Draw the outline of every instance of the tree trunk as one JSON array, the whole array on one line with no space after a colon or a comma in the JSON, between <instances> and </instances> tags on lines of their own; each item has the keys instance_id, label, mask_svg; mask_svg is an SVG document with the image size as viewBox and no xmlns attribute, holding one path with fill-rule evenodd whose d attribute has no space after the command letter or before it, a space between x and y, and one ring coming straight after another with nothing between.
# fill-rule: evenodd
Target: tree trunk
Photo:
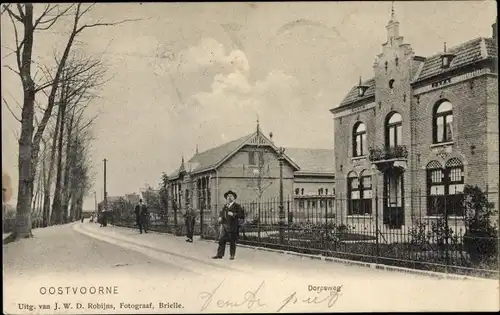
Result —
<instances>
[{"instance_id":1,"label":"tree trunk","mask_svg":"<svg viewBox=\"0 0 500 315\"><path fill-rule=\"evenodd\" d=\"M34 30L33 23L33 5L28 2L25 6L25 13L23 21L24 27L24 36L22 56L22 63L20 71L22 80L23 90L23 105L21 117L21 134L18 142L19 146L18 169L19 174L17 206L16 211L16 225L11 237L12 241L22 238L32 237L31 226L31 209L30 209L33 190L32 163L32 143L34 127L33 125L34 117L35 87L31 74L32 54Z\"/></svg>"},{"instance_id":2,"label":"tree trunk","mask_svg":"<svg viewBox=\"0 0 500 315\"><path fill-rule=\"evenodd\" d=\"M52 141L51 152L49 163L48 175L44 191L43 216L43 225L44 227L48 226L49 222L54 222L54 220L51 220L50 213L50 195L52 184L53 175L55 164L57 144L57 140L59 135L60 122L61 118L61 114L60 109L58 112L54 134Z\"/></svg>"},{"instance_id":3,"label":"tree trunk","mask_svg":"<svg viewBox=\"0 0 500 315\"><path fill-rule=\"evenodd\" d=\"M77 218L81 218L82 213L83 211L82 206L83 208L83 195L80 194L77 199L76 202L76 214L78 215Z\"/></svg>"},{"instance_id":4,"label":"tree trunk","mask_svg":"<svg viewBox=\"0 0 500 315\"><path fill-rule=\"evenodd\" d=\"M64 84L61 90L61 103L59 104L59 108L61 117L57 151L58 157L56 175L56 183L52 208L54 224L62 224L61 201L61 195L62 191L61 187L62 183L62 154L63 142L66 111L66 105L64 100L65 88Z\"/></svg>"},{"instance_id":5,"label":"tree trunk","mask_svg":"<svg viewBox=\"0 0 500 315\"><path fill-rule=\"evenodd\" d=\"M74 117L74 112L67 127L66 154L66 160L64 170L64 175L62 189L62 207L63 223L68 223L68 210L70 194L69 193L70 189L68 188L70 176L70 171L73 161L73 155L71 151L72 147L72 133Z\"/></svg>"},{"instance_id":6,"label":"tree trunk","mask_svg":"<svg viewBox=\"0 0 500 315\"><path fill-rule=\"evenodd\" d=\"M71 216L71 220L74 221L78 220L79 218L77 211L77 196L79 193L79 191L75 185L72 185L72 188L70 193L71 197L70 198L71 204L70 208Z\"/></svg>"}]
</instances>

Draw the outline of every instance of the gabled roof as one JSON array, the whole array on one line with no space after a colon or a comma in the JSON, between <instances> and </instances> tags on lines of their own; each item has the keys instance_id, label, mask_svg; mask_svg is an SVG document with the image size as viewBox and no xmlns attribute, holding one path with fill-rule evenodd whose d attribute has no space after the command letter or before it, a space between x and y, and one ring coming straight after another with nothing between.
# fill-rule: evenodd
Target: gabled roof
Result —
<instances>
[{"instance_id":1,"label":"gabled roof","mask_svg":"<svg viewBox=\"0 0 500 315\"><path fill-rule=\"evenodd\" d=\"M430 57L424 58L416 57L424 61L411 69L411 76L412 82L417 82L448 72L488 59L497 58L497 46L495 41L491 38L484 38L480 37L466 42L447 50L447 52L455 55L449 67L445 68L441 68L441 57L442 53L438 53ZM362 84L368 87L363 96L358 96L358 85L353 86L347 95L337 108L343 107L362 100L367 100L375 96L375 79L371 78Z\"/></svg>"},{"instance_id":2,"label":"gabled roof","mask_svg":"<svg viewBox=\"0 0 500 315\"><path fill-rule=\"evenodd\" d=\"M265 145L269 145L276 151L279 149L264 135L259 131L255 132L213 148L206 151L195 154L188 162L186 166L186 171L193 173L197 173L216 168L237 152L244 146L253 143L249 142L257 136L264 140ZM291 159L287 155L285 150L285 159L297 170L301 168ZM180 174L180 168L168 175L168 179L176 179Z\"/></svg>"},{"instance_id":3,"label":"gabled roof","mask_svg":"<svg viewBox=\"0 0 500 315\"><path fill-rule=\"evenodd\" d=\"M299 148L286 148L285 153L300 166L300 173L335 173L334 156L334 150L328 149L321 149Z\"/></svg>"},{"instance_id":4,"label":"gabled roof","mask_svg":"<svg viewBox=\"0 0 500 315\"><path fill-rule=\"evenodd\" d=\"M446 52L455 55L448 68L441 68L441 57L442 53L439 53L427 58L426 59L422 70L416 79L416 81L420 81L438 75L484 60L497 57L496 46L492 38L476 38L449 49Z\"/></svg>"},{"instance_id":5,"label":"gabled roof","mask_svg":"<svg viewBox=\"0 0 500 315\"><path fill-rule=\"evenodd\" d=\"M187 170L192 172L196 172L201 170L213 168L221 161L237 149L250 138L255 134L253 133L223 144L219 146L215 147L203 152L196 154L188 161L188 165Z\"/></svg>"}]
</instances>

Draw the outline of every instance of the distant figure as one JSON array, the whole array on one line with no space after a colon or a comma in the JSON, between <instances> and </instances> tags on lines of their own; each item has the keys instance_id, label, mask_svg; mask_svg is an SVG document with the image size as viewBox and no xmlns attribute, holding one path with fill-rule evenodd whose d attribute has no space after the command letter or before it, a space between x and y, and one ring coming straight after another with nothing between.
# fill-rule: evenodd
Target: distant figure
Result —
<instances>
[{"instance_id":1,"label":"distant figure","mask_svg":"<svg viewBox=\"0 0 500 315\"><path fill-rule=\"evenodd\" d=\"M227 240L230 242L230 259L235 260L236 244L236 240L238 239L239 227L240 223L244 218L244 212L242 208L235 200L237 197L236 193L230 190L223 195L227 199L227 203L220 212L218 220L220 224L219 240L219 244L216 256L212 257L214 259L220 259L224 257Z\"/></svg>"},{"instance_id":2,"label":"distant figure","mask_svg":"<svg viewBox=\"0 0 500 315\"><path fill-rule=\"evenodd\" d=\"M191 242L192 244L193 240L194 228L196 220L196 215L191 205L188 205L188 207L185 214L184 215L187 233L186 235L187 237L186 242Z\"/></svg>"},{"instance_id":3,"label":"distant figure","mask_svg":"<svg viewBox=\"0 0 500 315\"><path fill-rule=\"evenodd\" d=\"M81 223L85 222L84 221L84 216L82 213L81 218Z\"/></svg>"},{"instance_id":4,"label":"distant figure","mask_svg":"<svg viewBox=\"0 0 500 315\"><path fill-rule=\"evenodd\" d=\"M135 208L136 220L139 229L141 235L143 229L145 233L147 233L147 229L148 213L146 205L142 203L144 202L140 198L139 204L137 204Z\"/></svg>"},{"instance_id":5,"label":"distant figure","mask_svg":"<svg viewBox=\"0 0 500 315\"><path fill-rule=\"evenodd\" d=\"M102 219L101 227L106 227L107 225L107 215L108 217L107 209L105 208L103 208L102 213L101 211L102 217L101 221Z\"/></svg>"}]
</instances>

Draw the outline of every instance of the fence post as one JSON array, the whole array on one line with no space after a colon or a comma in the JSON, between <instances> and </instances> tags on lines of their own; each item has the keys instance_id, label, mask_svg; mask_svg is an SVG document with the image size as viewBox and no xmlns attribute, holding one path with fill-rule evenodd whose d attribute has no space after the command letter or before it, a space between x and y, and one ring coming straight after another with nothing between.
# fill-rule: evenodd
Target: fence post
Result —
<instances>
[{"instance_id":1,"label":"fence post","mask_svg":"<svg viewBox=\"0 0 500 315\"><path fill-rule=\"evenodd\" d=\"M205 204L201 205L200 210L200 238L203 238L204 219L204 208Z\"/></svg>"},{"instance_id":2,"label":"fence post","mask_svg":"<svg viewBox=\"0 0 500 315\"><path fill-rule=\"evenodd\" d=\"M257 224L257 228L258 244L260 247L261 241L261 219L262 221L261 212L261 206L262 200L260 195L259 197L258 208L257 210L258 214L257 219L258 217Z\"/></svg>"},{"instance_id":3,"label":"fence post","mask_svg":"<svg viewBox=\"0 0 500 315\"><path fill-rule=\"evenodd\" d=\"M292 212L292 216L290 216L290 212L291 198L292 200L294 199L289 197L291 196L288 196L287 199L287 207L288 223L286 228L287 232L287 240L288 248L290 245L290 225L293 224L293 210Z\"/></svg>"},{"instance_id":4,"label":"fence post","mask_svg":"<svg viewBox=\"0 0 500 315\"><path fill-rule=\"evenodd\" d=\"M378 189L376 189L375 204L375 220L376 228L375 226L376 240L376 264L378 264L379 260L379 232L380 234L379 227L379 204Z\"/></svg>"},{"instance_id":5,"label":"fence post","mask_svg":"<svg viewBox=\"0 0 500 315\"><path fill-rule=\"evenodd\" d=\"M444 214L444 219L445 229L444 233L445 241L444 247L445 245L445 251L446 267L445 271L448 272L448 266L450 265L449 256L449 239L448 241L449 235L448 215L448 209L447 194L445 194L444 197L445 201Z\"/></svg>"}]
</instances>

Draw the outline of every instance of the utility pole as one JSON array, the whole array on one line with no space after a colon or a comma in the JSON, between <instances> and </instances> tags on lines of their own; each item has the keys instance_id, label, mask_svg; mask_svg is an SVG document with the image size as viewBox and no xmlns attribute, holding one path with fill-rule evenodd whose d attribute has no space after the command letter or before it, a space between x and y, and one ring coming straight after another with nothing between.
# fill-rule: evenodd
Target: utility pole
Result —
<instances>
[{"instance_id":1,"label":"utility pole","mask_svg":"<svg viewBox=\"0 0 500 315\"><path fill-rule=\"evenodd\" d=\"M104 207L106 210L106 211L108 210L107 197L106 179L106 167L107 159L102 160L104 161Z\"/></svg>"},{"instance_id":2,"label":"utility pole","mask_svg":"<svg viewBox=\"0 0 500 315\"><path fill-rule=\"evenodd\" d=\"M284 231L285 219L283 199L283 168L284 152L285 150L282 146L279 150L278 160L279 162L280 177L279 194L279 216L280 226L279 233L280 245L284 245Z\"/></svg>"}]
</instances>

